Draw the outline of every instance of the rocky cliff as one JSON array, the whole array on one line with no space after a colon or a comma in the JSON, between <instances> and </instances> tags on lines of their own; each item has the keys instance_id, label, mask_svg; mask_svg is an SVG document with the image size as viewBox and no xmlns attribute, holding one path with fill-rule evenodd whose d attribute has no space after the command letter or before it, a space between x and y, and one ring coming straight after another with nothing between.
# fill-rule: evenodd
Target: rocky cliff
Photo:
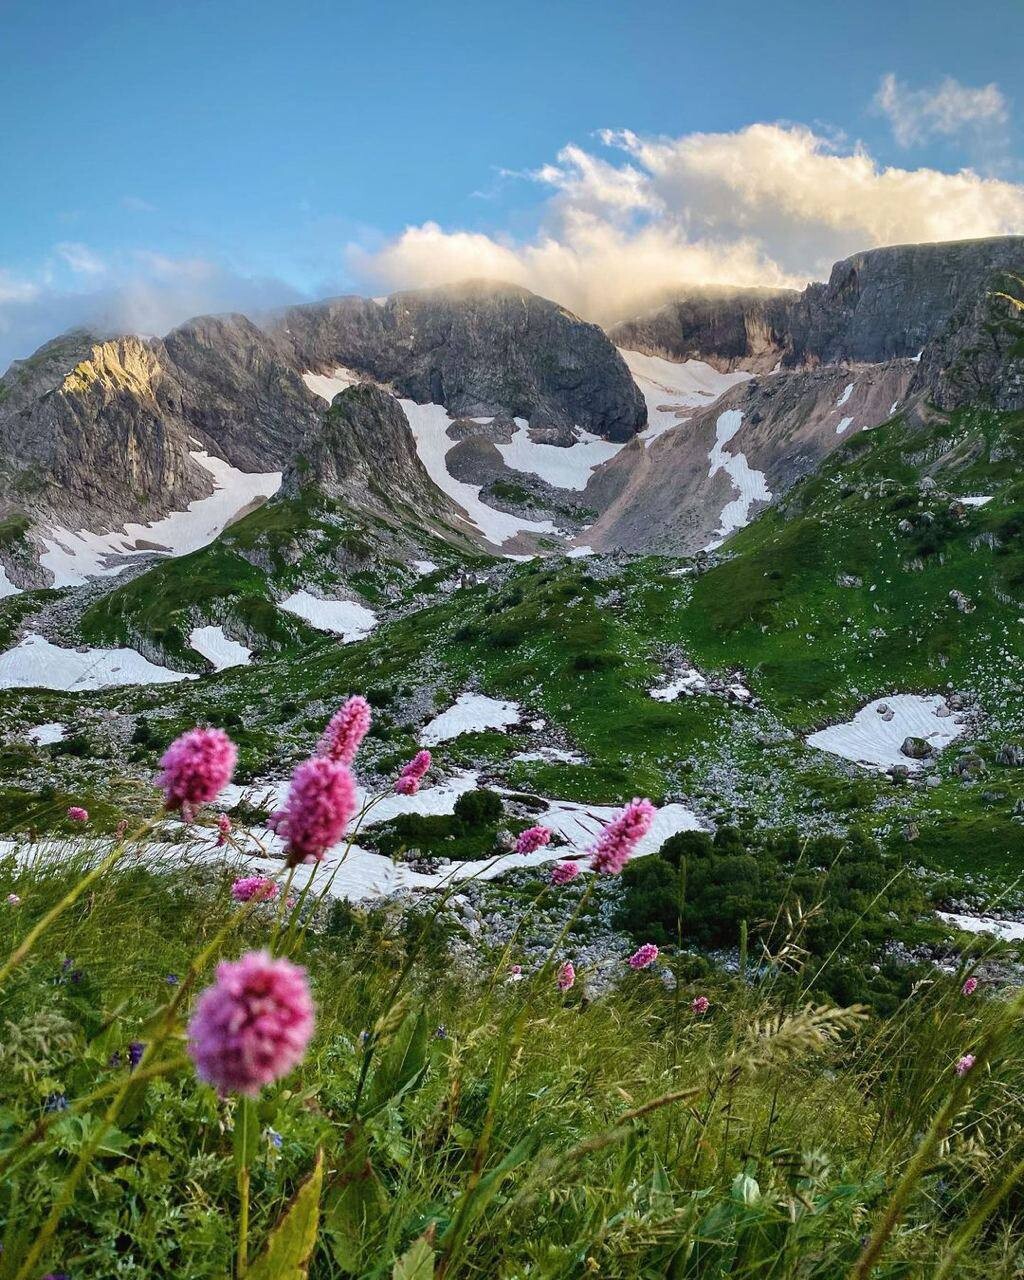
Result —
<instances>
[{"instance_id":1,"label":"rocky cliff","mask_svg":"<svg viewBox=\"0 0 1024 1280\"><path fill-rule=\"evenodd\" d=\"M480 281L444 288L395 294L381 303L353 296L288 310L274 326L274 334L291 347L294 366L325 373L343 365L393 387L401 396L445 405L453 415L490 416L500 413L525 418L534 426L581 427L611 440L626 441L646 425L646 406L621 357L600 328L584 322L560 306L519 287Z\"/></svg>"}]
</instances>

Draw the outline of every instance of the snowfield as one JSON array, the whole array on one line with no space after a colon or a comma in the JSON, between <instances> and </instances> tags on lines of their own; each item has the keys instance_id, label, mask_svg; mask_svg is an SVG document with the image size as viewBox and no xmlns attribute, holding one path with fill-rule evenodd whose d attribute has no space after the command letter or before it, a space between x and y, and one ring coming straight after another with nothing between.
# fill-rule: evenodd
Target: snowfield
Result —
<instances>
[{"instance_id":1,"label":"snowfield","mask_svg":"<svg viewBox=\"0 0 1024 1280\"><path fill-rule=\"evenodd\" d=\"M806 739L807 745L852 761L866 768L884 770L895 765L905 765L913 772L924 768L924 762L904 755L900 749L907 736L924 738L937 753L964 733L964 727L956 713L939 716L938 711L948 711L943 698L937 695L897 694L870 702L856 713L851 721L834 725L811 734Z\"/></svg>"},{"instance_id":2,"label":"snowfield","mask_svg":"<svg viewBox=\"0 0 1024 1280\"><path fill-rule=\"evenodd\" d=\"M747 525L750 520L750 509L755 501L767 502L773 497L767 486L764 473L750 468L743 453L729 454L725 447L741 428L743 412L732 408L719 415L716 425L716 441L709 455L710 463L709 478L714 477L719 470L724 470L729 476L738 492L737 496L723 508L718 529L714 538L705 549L712 550L720 546L732 532Z\"/></svg>"},{"instance_id":3,"label":"snowfield","mask_svg":"<svg viewBox=\"0 0 1024 1280\"><path fill-rule=\"evenodd\" d=\"M363 604L349 600L328 600L317 597L304 590L298 590L278 604L280 608L302 618L315 628L341 636L345 643L350 643L361 639L370 634L378 624L377 615Z\"/></svg>"},{"instance_id":4,"label":"snowfield","mask_svg":"<svg viewBox=\"0 0 1024 1280\"><path fill-rule=\"evenodd\" d=\"M625 446L611 442L576 427L574 443L570 446L561 446L535 442L530 438L528 424L524 419L515 418L517 429L510 442L495 444L506 465L515 470L535 474L554 487L578 491L585 489L595 468L614 457Z\"/></svg>"},{"instance_id":5,"label":"snowfield","mask_svg":"<svg viewBox=\"0 0 1024 1280\"><path fill-rule=\"evenodd\" d=\"M986 916L976 916L943 912L937 912L938 916L947 923L968 933L988 933L1003 941L1024 941L1024 922L1004 920Z\"/></svg>"},{"instance_id":6,"label":"snowfield","mask_svg":"<svg viewBox=\"0 0 1024 1280\"><path fill-rule=\"evenodd\" d=\"M189 641L191 647L213 664L215 670L219 671L236 666L250 664L252 651L246 646L227 637L222 627L212 625L193 629L190 634Z\"/></svg>"},{"instance_id":7,"label":"snowfield","mask_svg":"<svg viewBox=\"0 0 1024 1280\"><path fill-rule=\"evenodd\" d=\"M722 373L700 360L677 362L620 348L619 353L623 357L646 401L648 410L648 425L639 438L648 444L666 431L688 420L680 411L709 406L731 387L749 379L754 375L744 371Z\"/></svg>"},{"instance_id":8,"label":"snowfield","mask_svg":"<svg viewBox=\"0 0 1024 1280\"><path fill-rule=\"evenodd\" d=\"M16 594L20 594L20 589L11 581L7 575L3 565L0 565L0 600Z\"/></svg>"},{"instance_id":9,"label":"snowfield","mask_svg":"<svg viewBox=\"0 0 1024 1280\"><path fill-rule=\"evenodd\" d=\"M64 725L58 722L49 722L35 727L27 731L25 737L39 746L49 746L64 740L66 736L66 730Z\"/></svg>"},{"instance_id":10,"label":"snowfield","mask_svg":"<svg viewBox=\"0 0 1024 1280\"><path fill-rule=\"evenodd\" d=\"M419 740L423 746L431 746L465 734L492 728L502 730L519 722L522 709L515 703L468 692L462 694L452 706L429 722L421 731Z\"/></svg>"},{"instance_id":11,"label":"snowfield","mask_svg":"<svg viewBox=\"0 0 1024 1280\"><path fill-rule=\"evenodd\" d=\"M85 530L74 532L56 526L41 535L44 550L39 563L52 574L54 587L81 586L91 577L117 575L125 567L122 558L154 553L176 556L184 555L210 543L237 517L256 503L273 495L280 486L281 472L244 473L200 449L189 451L193 460L211 475L215 488L208 497L193 501L185 511L173 512L149 524L125 523L123 532L95 533Z\"/></svg>"},{"instance_id":12,"label":"snowfield","mask_svg":"<svg viewBox=\"0 0 1024 1280\"><path fill-rule=\"evenodd\" d=\"M309 390L331 404L337 394L360 381L359 375L342 367L337 367L332 374L324 375L307 372L302 375L305 384Z\"/></svg>"},{"instance_id":13,"label":"snowfield","mask_svg":"<svg viewBox=\"0 0 1024 1280\"><path fill-rule=\"evenodd\" d=\"M85 648L77 650L61 648L35 633L24 637L18 645L0 655L0 688L40 688L74 692L126 685L168 683L198 678L193 674L174 671L150 662L134 649L113 649Z\"/></svg>"}]
</instances>

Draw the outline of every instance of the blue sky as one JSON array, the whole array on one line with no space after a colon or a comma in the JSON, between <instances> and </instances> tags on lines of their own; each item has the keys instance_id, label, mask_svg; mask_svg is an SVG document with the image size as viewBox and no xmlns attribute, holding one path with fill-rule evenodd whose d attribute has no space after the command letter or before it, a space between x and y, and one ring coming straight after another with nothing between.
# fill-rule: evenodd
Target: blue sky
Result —
<instances>
[{"instance_id":1,"label":"blue sky","mask_svg":"<svg viewBox=\"0 0 1024 1280\"><path fill-rule=\"evenodd\" d=\"M1024 7L1010 0L918 3L581 3L327 3L323 0L90 3L3 3L0 156L7 189L0 206L0 367L55 329L85 320L164 325L199 307L253 307L289 296L431 282L441 273L503 270L596 315L618 304L598 287L609 262L643 281L696 274L792 281L818 274L833 256L871 242L1024 229L1021 117L1012 99L1024 40ZM973 171L975 187L929 185L914 214L879 179L888 166L903 173ZM836 204L807 217L781 207L836 180ZM926 207L952 193L956 210L943 221ZM751 172L763 179L763 190L736 192ZM793 184L771 183L787 163L794 166ZM858 155L868 157L874 176L854 173ZM772 134L743 133L756 123L777 126ZM598 130L630 130L604 145Z\"/></svg>"}]
</instances>

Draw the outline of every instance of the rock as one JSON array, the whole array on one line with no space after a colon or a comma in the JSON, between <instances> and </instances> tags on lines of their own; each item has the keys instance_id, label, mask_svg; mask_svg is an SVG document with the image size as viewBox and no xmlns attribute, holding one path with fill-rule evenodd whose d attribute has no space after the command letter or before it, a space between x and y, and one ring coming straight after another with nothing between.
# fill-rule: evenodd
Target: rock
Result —
<instances>
[{"instance_id":1,"label":"rock","mask_svg":"<svg viewBox=\"0 0 1024 1280\"><path fill-rule=\"evenodd\" d=\"M837 576L836 582L838 586L845 588L860 588L863 584L862 579L858 576L852 574L842 573Z\"/></svg>"},{"instance_id":2,"label":"rock","mask_svg":"<svg viewBox=\"0 0 1024 1280\"><path fill-rule=\"evenodd\" d=\"M934 754L933 748L925 739L915 736L907 736L899 749L903 755L916 760L927 759Z\"/></svg>"},{"instance_id":3,"label":"rock","mask_svg":"<svg viewBox=\"0 0 1024 1280\"><path fill-rule=\"evenodd\" d=\"M919 487L922 492L928 492L933 491L936 487L936 482L934 478L929 476L925 476L920 480ZM931 515L931 513L922 513L922 517Z\"/></svg>"},{"instance_id":4,"label":"rock","mask_svg":"<svg viewBox=\"0 0 1024 1280\"><path fill-rule=\"evenodd\" d=\"M1010 743L1005 743L1000 748L997 757L998 764L1010 767L1019 767L1024 766L1024 746Z\"/></svg>"},{"instance_id":5,"label":"rock","mask_svg":"<svg viewBox=\"0 0 1024 1280\"><path fill-rule=\"evenodd\" d=\"M909 843L917 840L920 835L920 830L918 824L913 822L908 822L902 829L902 834L905 841Z\"/></svg>"},{"instance_id":6,"label":"rock","mask_svg":"<svg viewBox=\"0 0 1024 1280\"><path fill-rule=\"evenodd\" d=\"M901 781L909 778L910 772L909 766L905 765L897 764L889 767L886 772L895 781Z\"/></svg>"},{"instance_id":7,"label":"rock","mask_svg":"<svg viewBox=\"0 0 1024 1280\"><path fill-rule=\"evenodd\" d=\"M976 754L968 753L958 758L952 765L953 774L967 780L973 780L985 773L986 767L983 759Z\"/></svg>"},{"instance_id":8,"label":"rock","mask_svg":"<svg viewBox=\"0 0 1024 1280\"><path fill-rule=\"evenodd\" d=\"M973 612L976 606L969 598L957 589L954 589L949 592L949 598L956 606L961 613L968 614Z\"/></svg>"}]
</instances>

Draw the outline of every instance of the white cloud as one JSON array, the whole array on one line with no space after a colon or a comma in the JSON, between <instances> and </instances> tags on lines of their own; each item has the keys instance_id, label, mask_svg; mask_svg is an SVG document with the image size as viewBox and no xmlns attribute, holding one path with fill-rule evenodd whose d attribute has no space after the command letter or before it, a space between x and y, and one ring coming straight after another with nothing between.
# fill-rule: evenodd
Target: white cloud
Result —
<instances>
[{"instance_id":1,"label":"white cloud","mask_svg":"<svg viewBox=\"0 0 1024 1280\"><path fill-rule=\"evenodd\" d=\"M936 138L972 137L1001 145L1005 139L1009 115L1008 102L995 82L977 88L964 85L952 77L945 77L935 89L912 89L891 74L884 75L873 103L889 120L895 140L905 148Z\"/></svg>"},{"instance_id":2,"label":"white cloud","mask_svg":"<svg viewBox=\"0 0 1024 1280\"><path fill-rule=\"evenodd\" d=\"M833 262L860 249L892 243L944 240L1024 231L1024 185L980 176L969 169L954 173L880 166L862 146L844 147L800 125L757 124L732 133L646 138L627 131L605 131L600 140L621 158L606 158L572 145L529 177L550 191L540 231L529 240L440 228L434 221L411 227L376 253L349 252L350 267L374 289L429 285L476 275L518 282L591 318L606 321L620 316L633 302L657 290L684 282L795 285L826 277Z\"/></svg>"},{"instance_id":3,"label":"white cloud","mask_svg":"<svg viewBox=\"0 0 1024 1280\"><path fill-rule=\"evenodd\" d=\"M106 270L106 265L100 257L86 245L76 242L63 242L55 246L55 251L75 275L95 276L102 275Z\"/></svg>"}]
</instances>

